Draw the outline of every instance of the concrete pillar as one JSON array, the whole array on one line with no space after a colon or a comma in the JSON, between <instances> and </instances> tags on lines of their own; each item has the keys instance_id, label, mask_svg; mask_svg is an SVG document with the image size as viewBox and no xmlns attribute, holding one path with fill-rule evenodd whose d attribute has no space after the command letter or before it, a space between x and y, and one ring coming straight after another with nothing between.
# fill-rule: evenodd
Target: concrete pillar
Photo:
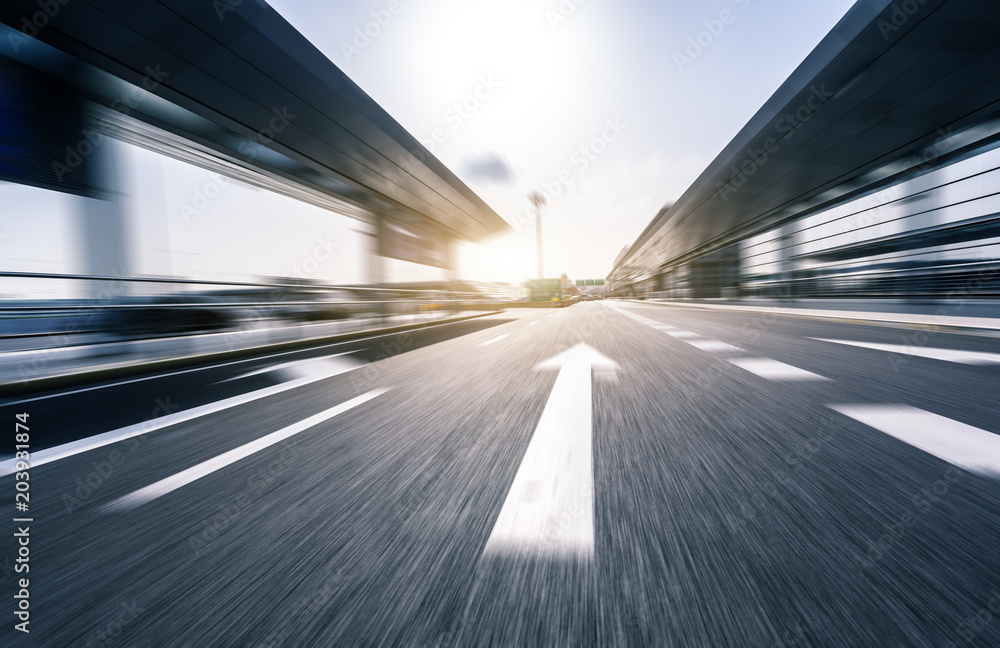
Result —
<instances>
[{"instance_id":1,"label":"concrete pillar","mask_svg":"<svg viewBox=\"0 0 1000 648\"><path fill-rule=\"evenodd\" d=\"M379 254L379 245L378 230L375 224L362 223L355 231L362 236L362 244L365 251L363 274L364 278L363 283L371 285L387 282L387 274L386 259Z\"/></svg>"},{"instance_id":2,"label":"concrete pillar","mask_svg":"<svg viewBox=\"0 0 1000 648\"><path fill-rule=\"evenodd\" d=\"M795 252L795 229L796 225L794 221L780 226L777 231L777 250L779 271L781 279L777 294L771 296L781 299L790 298L794 299L796 293L796 287L792 280L796 270L797 262L791 258Z\"/></svg>"},{"instance_id":3,"label":"concrete pillar","mask_svg":"<svg viewBox=\"0 0 1000 648\"><path fill-rule=\"evenodd\" d=\"M82 125L94 141L91 154L83 158L79 172L90 178L91 190L88 195L77 197L80 228L80 243L82 255L82 273L87 276L110 277L115 279L96 279L87 281L86 298L103 303L131 292L127 280L136 270L132 263L134 237L129 230L127 201L124 196L118 146L123 146L101 131L99 125L83 111ZM137 200L162 200L162 196L147 196L137 196Z\"/></svg>"},{"instance_id":4,"label":"concrete pillar","mask_svg":"<svg viewBox=\"0 0 1000 648\"><path fill-rule=\"evenodd\" d=\"M86 298L104 304L112 299L126 295L129 291L125 279L129 278L128 242L123 201L117 195L107 199L91 198L79 198L81 226L81 242L83 257L83 274L88 276L113 277L113 280L92 279L86 282Z\"/></svg>"},{"instance_id":5,"label":"concrete pillar","mask_svg":"<svg viewBox=\"0 0 1000 648\"><path fill-rule=\"evenodd\" d=\"M451 282L456 282L460 280L460 272L458 266L459 255L458 250L459 245L457 241L453 240L446 241L447 258L446 281Z\"/></svg>"}]
</instances>

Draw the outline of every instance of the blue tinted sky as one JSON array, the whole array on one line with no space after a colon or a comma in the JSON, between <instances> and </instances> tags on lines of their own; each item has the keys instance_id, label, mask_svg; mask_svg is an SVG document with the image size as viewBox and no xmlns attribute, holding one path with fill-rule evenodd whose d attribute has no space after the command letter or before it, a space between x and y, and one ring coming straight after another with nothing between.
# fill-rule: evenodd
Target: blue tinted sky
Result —
<instances>
[{"instance_id":1,"label":"blue tinted sky","mask_svg":"<svg viewBox=\"0 0 1000 648\"><path fill-rule=\"evenodd\" d=\"M546 275L566 273L575 278L604 277L621 247L633 241L664 203L677 198L849 9L851 1L795 2L784 0L582 0L472 0L270 0L272 5L418 139L430 142L433 152L503 217L516 225L528 214L526 195L532 189L544 191L552 198L543 213ZM534 226L529 223L462 256L462 275L474 279L519 280L535 275Z\"/></svg>"}]
</instances>

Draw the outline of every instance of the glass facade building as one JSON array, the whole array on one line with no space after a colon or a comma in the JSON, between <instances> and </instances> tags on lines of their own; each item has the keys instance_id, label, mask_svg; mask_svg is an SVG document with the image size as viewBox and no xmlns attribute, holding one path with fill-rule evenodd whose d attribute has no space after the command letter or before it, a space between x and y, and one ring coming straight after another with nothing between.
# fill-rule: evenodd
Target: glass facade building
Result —
<instances>
[{"instance_id":1,"label":"glass facade building","mask_svg":"<svg viewBox=\"0 0 1000 648\"><path fill-rule=\"evenodd\" d=\"M739 245L739 295L744 296L849 297L944 297L973 280L973 289L983 296L1000 294L998 259L1000 252L1000 149L989 148L942 167L927 171L896 184L748 238Z\"/></svg>"}]
</instances>

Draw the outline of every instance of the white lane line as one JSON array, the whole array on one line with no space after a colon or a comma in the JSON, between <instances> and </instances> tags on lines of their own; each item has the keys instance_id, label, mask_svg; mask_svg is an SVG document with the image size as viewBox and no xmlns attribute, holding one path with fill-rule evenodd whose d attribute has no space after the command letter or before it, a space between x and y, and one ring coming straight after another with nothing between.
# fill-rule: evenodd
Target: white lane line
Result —
<instances>
[{"instance_id":1,"label":"white lane line","mask_svg":"<svg viewBox=\"0 0 1000 648\"><path fill-rule=\"evenodd\" d=\"M658 322L647 318L643 318L640 320L636 320L641 323L652 328L658 328L662 325ZM672 326L668 328L673 328Z\"/></svg>"},{"instance_id":2,"label":"white lane line","mask_svg":"<svg viewBox=\"0 0 1000 648\"><path fill-rule=\"evenodd\" d=\"M592 559L594 550L592 439L592 371L614 371L618 365L582 342L569 350L539 365L538 369L562 367L484 550L484 554L507 554L550 557L563 556Z\"/></svg>"},{"instance_id":3,"label":"white lane line","mask_svg":"<svg viewBox=\"0 0 1000 648\"><path fill-rule=\"evenodd\" d=\"M509 334L504 334L499 336L485 342L479 345L481 347L489 346L509 336Z\"/></svg>"},{"instance_id":4,"label":"white lane line","mask_svg":"<svg viewBox=\"0 0 1000 648\"><path fill-rule=\"evenodd\" d=\"M299 354L306 350L317 350L331 348L399 335L399 332L378 334L354 340L348 340L321 345L307 349L298 349L198 367L136 378L87 387L2 402L4 406L30 402L113 387L187 373L208 370L235 364L252 362L294 354ZM467 320L425 325L419 330L424 331L436 328L449 326L453 324L462 323ZM356 349L347 353L355 353L365 349Z\"/></svg>"},{"instance_id":5,"label":"white lane line","mask_svg":"<svg viewBox=\"0 0 1000 648\"><path fill-rule=\"evenodd\" d=\"M667 334L679 339L700 339L703 337L700 335L689 331L677 330L672 331L665 331Z\"/></svg>"},{"instance_id":6,"label":"white lane line","mask_svg":"<svg viewBox=\"0 0 1000 648\"><path fill-rule=\"evenodd\" d=\"M743 349L720 341L710 340L692 340L687 343L703 351L717 353L729 353L742 352Z\"/></svg>"},{"instance_id":7,"label":"white lane line","mask_svg":"<svg viewBox=\"0 0 1000 648\"><path fill-rule=\"evenodd\" d=\"M539 320L535 320L528 324L528 326L532 326L535 325L539 323Z\"/></svg>"},{"instance_id":8,"label":"white lane line","mask_svg":"<svg viewBox=\"0 0 1000 648\"><path fill-rule=\"evenodd\" d=\"M727 360L731 363L766 379L778 381L809 380L828 380L827 378L811 372L767 358L740 358Z\"/></svg>"},{"instance_id":9,"label":"white lane line","mask_svg":"<svg viewBox=\"0 0 1000 648\"><path fill-rule=\"evenodd\" d=\"M905 405L830 405L831 408L851 418L896 438L952 464L975 473L996 477L1000 476L1000 436L984 430L935 414Z\"/></svg>"},{"instance_id":10,"label":"white lane line","mask_svg":"<svg viewBox=\"0 0 1000 648\"><path fill-rule=\"evenodd\" d=\"M92 391L152 380L189 373L209 370L234 365L262 361L287 355L303 353L309 349L297 349L295 350L225 362L187 369L173 371L97 385L9 401L3 401L3 405L13 405ZM357 349L336 354L328 357L335 357L359 352L367 349ZM343 345L349 342L341 342L314 348L319 349Z\"/></svg>"},{"instance_id":11,"label":"white lane line","mask_svg":"<svg viewBox=\"0 0 1000 648\"><path fill-rule=\"evenodd\" d=\"M817 338L810 338L821 341L847 345L898 354L904 354L913 356L974 365L1000 364L1000 354L996 353L956 350L951 349L920 347L909 345L902 345L860 342L845 340Z\"/></svg>"},{"instance_id":12,"label":"white lane line","mask_svg":"<svg viewBox=\"0 0 1000 648\"><path fill-rule=\"evenodd\" d=\"M618 308L613 308L620 314L626 316L636 321L649 326L652 326L660 324L658 321Z\"/></svg>"},{"instance_id":13,"label":"white lane line","mask_svg":"<svg viewBox=\"0 0 1000 648\"><path fill-rule=\"evenodd\" d=\"M680 330L673 326L620 309L616 307L616 311L631 318L636 321L651 327L681 340L691 340L689 344L707 352L742 352L741 348L716 341L704 339L702 335L690 331Z\"/></svg>"},{"instance_id":14,"label":"white lane line","mask_svg":"<svg viewBox=\"0 0 1000 648\"><path fill-rule=\"evenodd\" d=\"M308 418L215 457L115 500L101 507L99 511L105 513L122 511L134 508L158 498L249 456L362 404L388 391L387 389L377 389L333 407Z\"/></svg>"},{"instance_id":15,"label":"white lane line","mask_svg":"<svg viewBox=\"0 0 1000 648\"><path fill-rule=\"evenodd\" d=\"M293 389L364 366L363 362L357 361L350 363L344 357L333 373L316 374L232 397L147 421L32 453L31 462L32 468L147 433L221 411ZM11 459L0 463L0 476L15 472L16 461Z\"/></svg>"},{"instance_id":16,"label":"white lane line","mask_svg":"<svg viewBox=\"0 0 1000 648\"><path fill-rule=\"evenodd\" d=\"M257 375L278 371L292 379L305 377L310 375L326 373L336 370L339 363L344 362L338 358L353 352L345 352L330 356L297 360L272 365L241 374L218 382L228 382Z\"/></svg>"}]
</instances>

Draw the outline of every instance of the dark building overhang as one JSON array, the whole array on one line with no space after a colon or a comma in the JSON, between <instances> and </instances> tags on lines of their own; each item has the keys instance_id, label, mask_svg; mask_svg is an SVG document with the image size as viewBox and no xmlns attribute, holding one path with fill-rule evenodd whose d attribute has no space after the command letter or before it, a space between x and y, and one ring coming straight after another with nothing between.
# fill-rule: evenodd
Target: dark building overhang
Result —
<instances>
[{"instance_id":1,"label":"dark building overhang","mask_svg":"<svg viewBox=\"0 0 1000 648\"><path fill-rule=\"evenodd\" d=\"M507 223L266 3L253 0L208 2L195 0L78 0L43 3L26 0L1 0L0 22L7 24L0 53L23 61L32 54L34 39L78 64L73 72L34 47L40 61L27 61L63 76L72 72L77 83L96 102L112 110L107 126L119 130L122 137L188 159L219 157L237 173L252 173L265 185L366 221L389 215L446 238L479 241L509 229ZM148 125L155 132L145 133L136 124Z\"/></svg>"},{"instance_id":2,"label":"dark building overhang","mask_svg":"<svg viewBox=\"0 0 1000 648\"><path fill-rule=\"evenodd\" d=\"M854 6L675 203L659 212L613 269L608 279L642 278L736 242L790 220L823 209L950 160L1000 136L1000 38L1000 5L976 0L916 0L907 4L883 0L861 0Z\"/></svg>"}]
</instances>

